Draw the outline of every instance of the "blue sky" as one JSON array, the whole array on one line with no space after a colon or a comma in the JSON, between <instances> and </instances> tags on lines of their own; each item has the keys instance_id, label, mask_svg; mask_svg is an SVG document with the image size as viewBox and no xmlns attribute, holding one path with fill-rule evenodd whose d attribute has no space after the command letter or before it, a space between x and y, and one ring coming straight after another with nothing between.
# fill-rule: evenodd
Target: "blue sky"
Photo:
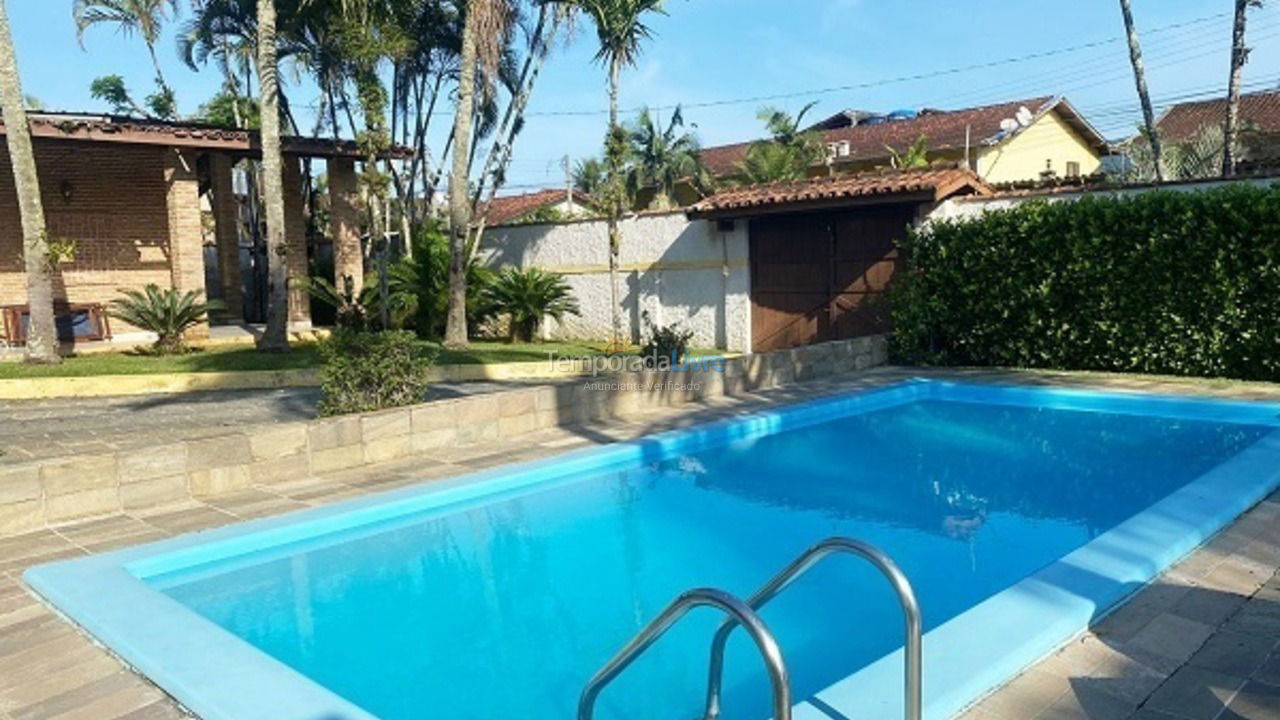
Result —
<instances>
[{"instance_id":1,"label":"blue sky","mask_svg":"<svg viewBox=\"0 0 1280 720\"><path fill-rule=\"evenodd\" d=\"M848 107L885 111L902 108L956 108L1048 94L1066 94L1108 137L1126 136L1139 117L1118 5L1114 0L986 0L980 3L951 0L667 0L667 15L652 17L653 37L637 65L623 76L623 108L686 106L685 116L706 145L751 139L760 132L756 112L766 101L794 111L815 100L814 118ZM54 110L106 110L88 94L92 78L115 72L140 91L149 87L152 74L143 43L103 27L89 30L82 50L71 19L71 0L6 0L26 91ZM592 61L595 34L584 20L573 39L555 50L535 91L525 132L518 142L508 183L516 190L562 183L559 157L580 158L597 152L604 132L606 100L604 71ZM1221 92L1227 78L1231 0L1132 0L1148 61L1149 81L1157 104ZM1280 3L1251 14L1250 38L1254 51L1244 74L1247 88L1280 86ZM193 73L177 59L174 27L160 44L161 61L185 113L216 92L220 80L215 68ZM315 90L304 81L290 89L295 104L315 103ZM1001 61L1043 55L1018 62Z\"/></svg>"}]
</instances>

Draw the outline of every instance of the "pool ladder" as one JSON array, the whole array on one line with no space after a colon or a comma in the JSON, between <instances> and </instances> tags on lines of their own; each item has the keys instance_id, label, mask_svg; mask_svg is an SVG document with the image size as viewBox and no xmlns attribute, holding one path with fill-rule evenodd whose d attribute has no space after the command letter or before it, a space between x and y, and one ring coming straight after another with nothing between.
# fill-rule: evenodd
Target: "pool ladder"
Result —
<instances>
[{"instance_id":1,"label":"pool ladder","mask_svg":"<svg viewBox=\"0 0 1280 720\"><path fill-rule=\"evenodd\" d=\"M922 625L919 607L909 580L888 555L874 546L851 538L831 537L809 548L758 590L745 602L726 592L710 588L693 589L680 595L611 659L589 680L580 697L577 720L592 720L596 701L601 691L693 608L707 606L716 608L728 616L712 640L704 720L716 720L720 714L720 700L725 648L733 631L740 626L749 634L761 655L769 676L773 697L773 720L791 720L791 701L789 680L782 653L772 633L757 614L759 610L826 557L835 554L854 555L868 561L884 575L894 589L904 614L905 635L904 720L922 720Z\"/></svg>"}]
</instances>

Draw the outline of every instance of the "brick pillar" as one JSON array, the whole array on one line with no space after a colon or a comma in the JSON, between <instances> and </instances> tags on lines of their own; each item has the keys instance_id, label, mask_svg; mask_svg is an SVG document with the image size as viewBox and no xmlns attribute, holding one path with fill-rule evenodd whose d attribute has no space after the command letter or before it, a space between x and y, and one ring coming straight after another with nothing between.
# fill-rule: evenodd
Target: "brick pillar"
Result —
<instances>
[{"instance_id":1,"label":"brick pillar","mask_svg":"<svg viewBox=\"0 0 1280 720\"><path fill-rule=\"evenodd\" d=\"M226 307L223 312L234 322L241 322L243 318L243 291L240 270L239 231L239 203L234 193L232 178L233 164L230 156L214 153L211 157L211 202L214 218L220 283L223 301Z\"/></svg>"},{"instance_id":2,"label":"brick pillar","mask_svg":"<svg viewBox=\"0 0 1280 720\"><path fill-rule=\"evenodd\" d=\"M165 149L164 173L167 193L168 235L172 287L184 294L195 289L203 298L205 291L201 207L195 155L172 149ZM198 339L207 337L209 330L206 322L188 332L189 338Z\"/></svg>"},{"instance_id":3,"label":"brick pillar","mask_svg":"<svg viewBox=\"0 0 1280 720\"><path fill-rule=\"evenodd\" d=\"M284 161L285 226L288 251L287 264L289 307L289 330L294 331L304 331L312 329L309 307L309 294L304 286L308 273L305 206L303 181L299 157L285 156Z\"/></svg>"},{"instance_id":4,"label":"brick pillar","mask_svg":"<svg viewBox=\"0 0 1280 720\"><path fill-rule=\"evenodd\" d=\"M349 276L353 279L355 292L358 297L363 284L363 257L360 235L358 201L358 186L354 160L345 158L330 158L327 162L330 203L331 233L333 244L335 271L335 286L341 291L343 287L343 278Z\"/></svg>"}]
</instances>

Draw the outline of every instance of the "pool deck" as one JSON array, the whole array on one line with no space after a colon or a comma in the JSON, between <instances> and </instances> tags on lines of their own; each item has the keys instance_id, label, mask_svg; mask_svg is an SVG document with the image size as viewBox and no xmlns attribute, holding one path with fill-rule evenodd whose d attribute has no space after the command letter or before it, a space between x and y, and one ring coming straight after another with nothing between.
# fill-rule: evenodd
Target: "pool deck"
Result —
<instances>
[{"instance_id":1,"label":"pool deck","mask_svg":"<svg viewBox=\"0 0 1280 720\"><path fill-rule=\"evenodd\" d=\"M446 477L497 465L527 460L852 389L878 386L914 375L1280 401L1280 386L1077 374L882 369L799 384L697 406L651 411L624 421L542 431L513 441L452 448L409 460L249 490L151 512L117 515L18 535L0 536L0 720L158 720L188 717L163 692L122 665L32 595L20 579L23 569L58 559L108 550ZM1280 493L1275 493L1095 626L1028 670L962 716L966 720L1280 720Z\"/></svg>"}]
</instances>

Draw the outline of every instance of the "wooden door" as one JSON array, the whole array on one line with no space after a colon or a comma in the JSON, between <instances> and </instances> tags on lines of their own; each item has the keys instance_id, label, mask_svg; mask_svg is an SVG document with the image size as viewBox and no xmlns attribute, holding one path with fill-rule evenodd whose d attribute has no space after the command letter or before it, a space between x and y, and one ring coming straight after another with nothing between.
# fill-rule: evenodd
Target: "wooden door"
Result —
<instances>
[{"instance_id":1,"label":"wooden door","mask_svg":"<svg viewBox=\"0 0 1280 720\"><path fill-rule=\"evenodd\" d=\"M880 333L889 330L889 314L884 294L900 267L901 253L897 245L916 216L916 205L889 205L829 213L769 217L751 221L750 244L753 350L764 351Z\"/></svg>"}]
</instances>

